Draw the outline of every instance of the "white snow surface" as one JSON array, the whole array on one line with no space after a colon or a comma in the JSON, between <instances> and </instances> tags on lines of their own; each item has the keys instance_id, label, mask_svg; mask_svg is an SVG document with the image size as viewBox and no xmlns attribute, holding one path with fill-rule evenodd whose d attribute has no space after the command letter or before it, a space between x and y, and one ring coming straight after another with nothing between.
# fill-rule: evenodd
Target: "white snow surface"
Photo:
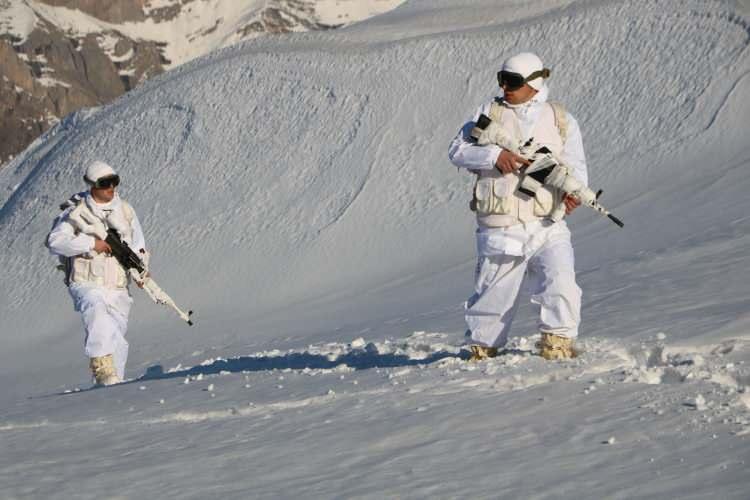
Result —
<instances>
[{"instance_id":1,"label":"white snow surface","mask_svg":"<svg viewBox=\"0 0 750 500\"><path fill-rule=\"evenodd\" d=\"M24 0L0 0L0 33L7 33L19 40L17 43L23 43L28 35L32 32L38 20L34 12Z\"/></svg>"},{"instance_id":2,"label":"white snow surface","mask_svg":"<svg viewBox=\"0 0 750 500\"><path fill-rule=\"evenodd\" d=\"M0 295L0 498L572 498L748 498L750 447L750 211L747 134L750 111L750 10L746 2L675 1L512 1L419 0L340 31L256 39L200 58L152 80L108 106L70 114L0 172L0 266L5 272ZM535 50L552 69L552 97L562 100L582 124L592 187L605 189L601 202L626 223L623 230L581 207L571 218L579 282L585 293L579 359L549 363L534 355L535 311L523 301L507 352L487 363L469 364L463 344L462 302L470 293L474 263L473 220L468 208L472 179L451 167L446 157L449 141L472 111L495 92L494 74L504 58L522 50ZM153 275L179 304L196 310L193 328L134 289L127 384L90 391L80 321L42 243L60 202L81 188L83 166L96 158L115 164L123 180L120 191L137 209L150 245Z\"/></svg>"}]
</instances>

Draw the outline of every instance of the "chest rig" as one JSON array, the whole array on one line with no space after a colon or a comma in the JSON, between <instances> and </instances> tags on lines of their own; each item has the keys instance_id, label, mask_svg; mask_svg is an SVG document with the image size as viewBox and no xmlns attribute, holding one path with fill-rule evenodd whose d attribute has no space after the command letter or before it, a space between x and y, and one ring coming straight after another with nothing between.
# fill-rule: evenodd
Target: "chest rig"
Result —
<instances>
[{"instance_id":1,"label":"chest rig","mask_svg":"<svg viewBox=\"0 0 750 500\"><path fill-rule=\"evenodd\" d=\"M59 267L65 274L65 282L68 286L73 283L86 283L107 288L125 288L128 284L128 274L113 255L92 251L87 254L70 257L61 257ZM101 237L87 227L83 227L79 224L74 224L71 219L99 220L106 227L112 224L107 219L103 220L94 214L87 205L83 196L75 195L69 200L60 206L61 209L70 209L60 216L66 218L65 222L73 226L75 234L81 233ZM118 225L118 231L124 232L123 237L128 239L132 238L132 223L135 217L134 209L123 199L120 206L121 214L123 219Z\"/></svg>"},{"instance_id":2,"label":"chest rig","mask_svg":"<svg viewBox=\"0 0 750 500\"><path fill-rule=\"evenodd\" d=\"M562 202L564 195L559 189L544 186L538 189L535 194L529 195L519 190L521 175L517 172L505 174L494 168L489 170L478 171L471 208L476 214L479 226L495 228L509 227L521 223L527 223L549 217ZM567 116L564 107L558 103L544 103L528 138L523 135L519 121L514 111L498 98L492 104L489 111L489 118L500 126L512 143L520 145L533 137L535 143L548 148L558 158L562 153L567 133Z\"/></svg>"}]
</instances>

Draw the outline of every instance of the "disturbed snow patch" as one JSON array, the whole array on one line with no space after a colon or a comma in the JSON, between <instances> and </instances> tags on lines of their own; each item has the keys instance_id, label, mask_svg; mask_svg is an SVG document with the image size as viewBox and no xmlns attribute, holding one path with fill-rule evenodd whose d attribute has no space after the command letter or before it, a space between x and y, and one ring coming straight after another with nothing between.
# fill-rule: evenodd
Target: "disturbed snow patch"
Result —
<instances>
[{"instance_id":1,"label":"disturbed snow patch","mask_svg":"<svg viewBox=\"0 0 750 500\"><path fill-rule=\"evenodd\" d=\"M239 417L329 403L338 398L359 398L388 393L401 388L409 394L420 394L429 398L461 393L468 390L499 393L525 390L547 384L571 384L566 390L586 395L622 384L667 385L680 388L678 398L658 396L661 391L650 391L651 402L643 405L661 415L666 411L695 410L703 423L718 422L740 426L738 434L746 433L750 422L750 395L746 389L750 378L750 367L747 363L748 343L740 340L725 342L717 346L693 349L668 347L665 335L629 348L609 340L594 338L579 339L580 356L571 360L547 362L535 354L538 336L512 338L496 358L478 363L468 362L469 353L455 335L420 331L402 339L367 340L361 337L348 342L332 342L310 345L300 350L269 350L242 357L227 359L207 359L194 368L169 370L168 375L199 381L205 377L230 375L239 372L244 374L244 388L255 388L270 384L277 390L286 390L284 384L294 384L301 377L329 376L342 384L351 374L359 373L363 383L356 379L347 382L346 389L331 386L326 393L234 410L201 412L185 411L152 419L151 423L186 422Z\"/></svg>"},{"instance_id":2,"label":"disturbed snow patch","mask_svg":"<svg viewBox=\"0 0 750 500\"><path fill-rule=\"evenodd\" d=\"M643 384L650 389L639 390L640 406L658 415L695 412L695 426L704 426L712 422L733 425L737 434L750 433L750 395L747 390L750 374L748 342L737 340L699 349L668 347L664 336L629 348L609 340L589 337L578 341L580 355L573 360L546 361L536 355L537 336L512 338L496 358L477 363L468 361L469 354L458 335L419 331L405 338L369 340L360 337L348 342L332 342L313 344L301 349L269 350L234 358L209 358L192 367L183 368L181 364L167 370L151 368L139 379L106 389L141 404L143 414L135 420L126 419L121 424L182 424L250 417L270 418L277 413L370 402L398 393L409 395L411 404L421 412L445 396L459 397L472 392L499 394L540 389L553 384L562 392L577 397L595 397L598 391L619 391L627 386ZM67 425L88 421L86 415L77 415L68 422L18 423L12 421L0 422L0 432L19 432L32 426ZM89 391L82 391L65 397L85 397ZM110 418L109 425L118 424Z\"/></svg>"}]
</instances>

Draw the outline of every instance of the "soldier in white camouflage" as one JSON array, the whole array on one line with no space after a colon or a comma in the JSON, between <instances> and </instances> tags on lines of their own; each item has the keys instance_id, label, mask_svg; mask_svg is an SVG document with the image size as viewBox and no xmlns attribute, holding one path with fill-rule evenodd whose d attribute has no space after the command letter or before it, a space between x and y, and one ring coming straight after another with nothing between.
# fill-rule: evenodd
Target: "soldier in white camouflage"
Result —
<instances>
[{"instance_id":1,"label":"soldier in white camouflage","mask_svg":"<svg viewBox=\"0 0 750 500\"><path fill-rule=\"evenodd\" d=\"M453 164L477 175L472 204L477 220L476 238L478 255L474 293L467 302L465 313L473 361L494 357L507 340L522 286L525 282L532 292L531 301L539 307L540 355L547 359L563 359L575 356L573 341L577 337L580 320L581 291L576 282L570 232L565 221L551 215L563 211L569 214L580 205L580 199L544 185L531 196L518 189L522 176L519 170L530 162L515 152L495 144L479 145L471 134L481 115L487 116L517 145L531 140L550 150L583 185L587 185L587 170L580 129L576 120L561 104L548 102L549 89L546 83L551 71L544 67L539 57L531 53L521 53L506 60L497 78L503 93L478 109L470 120L466 122L450 145L449 157Z\"/></svg>"},{"instance_id":2,"label":"soldier in white camouflage","mask_svg":"<svg viewBox=\"0 0 750 500\"><path fill-rule=\"evenodd\" d=\"M65 280L76 311L81 314L85 332L84 352L91 362L89 363L96 385L110 385L122 381L128 354L128 343L125 339L132 300L128 288L130 275L112 254L109 244L97 235L87 233L71 222L77 211L85 211L88 218L101 221L106 228L114 228L130 246L145 255L145 241L140 223L132 207L118 196L116 191L120 178L111 166L101 161L94 161L86 170L84 178L90 189L72 198L70 204L57 219L47 239L47 245L52 254L61 257L66 274Z\"/></svg>"}]
</instances>

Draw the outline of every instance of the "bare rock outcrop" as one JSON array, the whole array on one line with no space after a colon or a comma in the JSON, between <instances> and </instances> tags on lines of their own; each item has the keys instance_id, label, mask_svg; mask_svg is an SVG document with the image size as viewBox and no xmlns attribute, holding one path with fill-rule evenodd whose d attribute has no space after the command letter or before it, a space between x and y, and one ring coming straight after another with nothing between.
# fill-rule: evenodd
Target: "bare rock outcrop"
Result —
<instances>
[{"instance_id":1,"label":"bare rock outcrop","mask_svg":"<svg viewBox=\"0 0 750 500\"><path fill-rule=\"evenodd\" d=\"M0 135L0 165L24 149L28 144L67 114L81 108L101 105L109 102L134 87L147 78L163 72L166 61L157 42L133 40L116 31L88 34L83 37L72 37L43 19L38 26L23 41L0 35ZM103 45L111 50L108 54ZM105 36L108 43L101 42Z\"/></svg>"}]
</instances>

